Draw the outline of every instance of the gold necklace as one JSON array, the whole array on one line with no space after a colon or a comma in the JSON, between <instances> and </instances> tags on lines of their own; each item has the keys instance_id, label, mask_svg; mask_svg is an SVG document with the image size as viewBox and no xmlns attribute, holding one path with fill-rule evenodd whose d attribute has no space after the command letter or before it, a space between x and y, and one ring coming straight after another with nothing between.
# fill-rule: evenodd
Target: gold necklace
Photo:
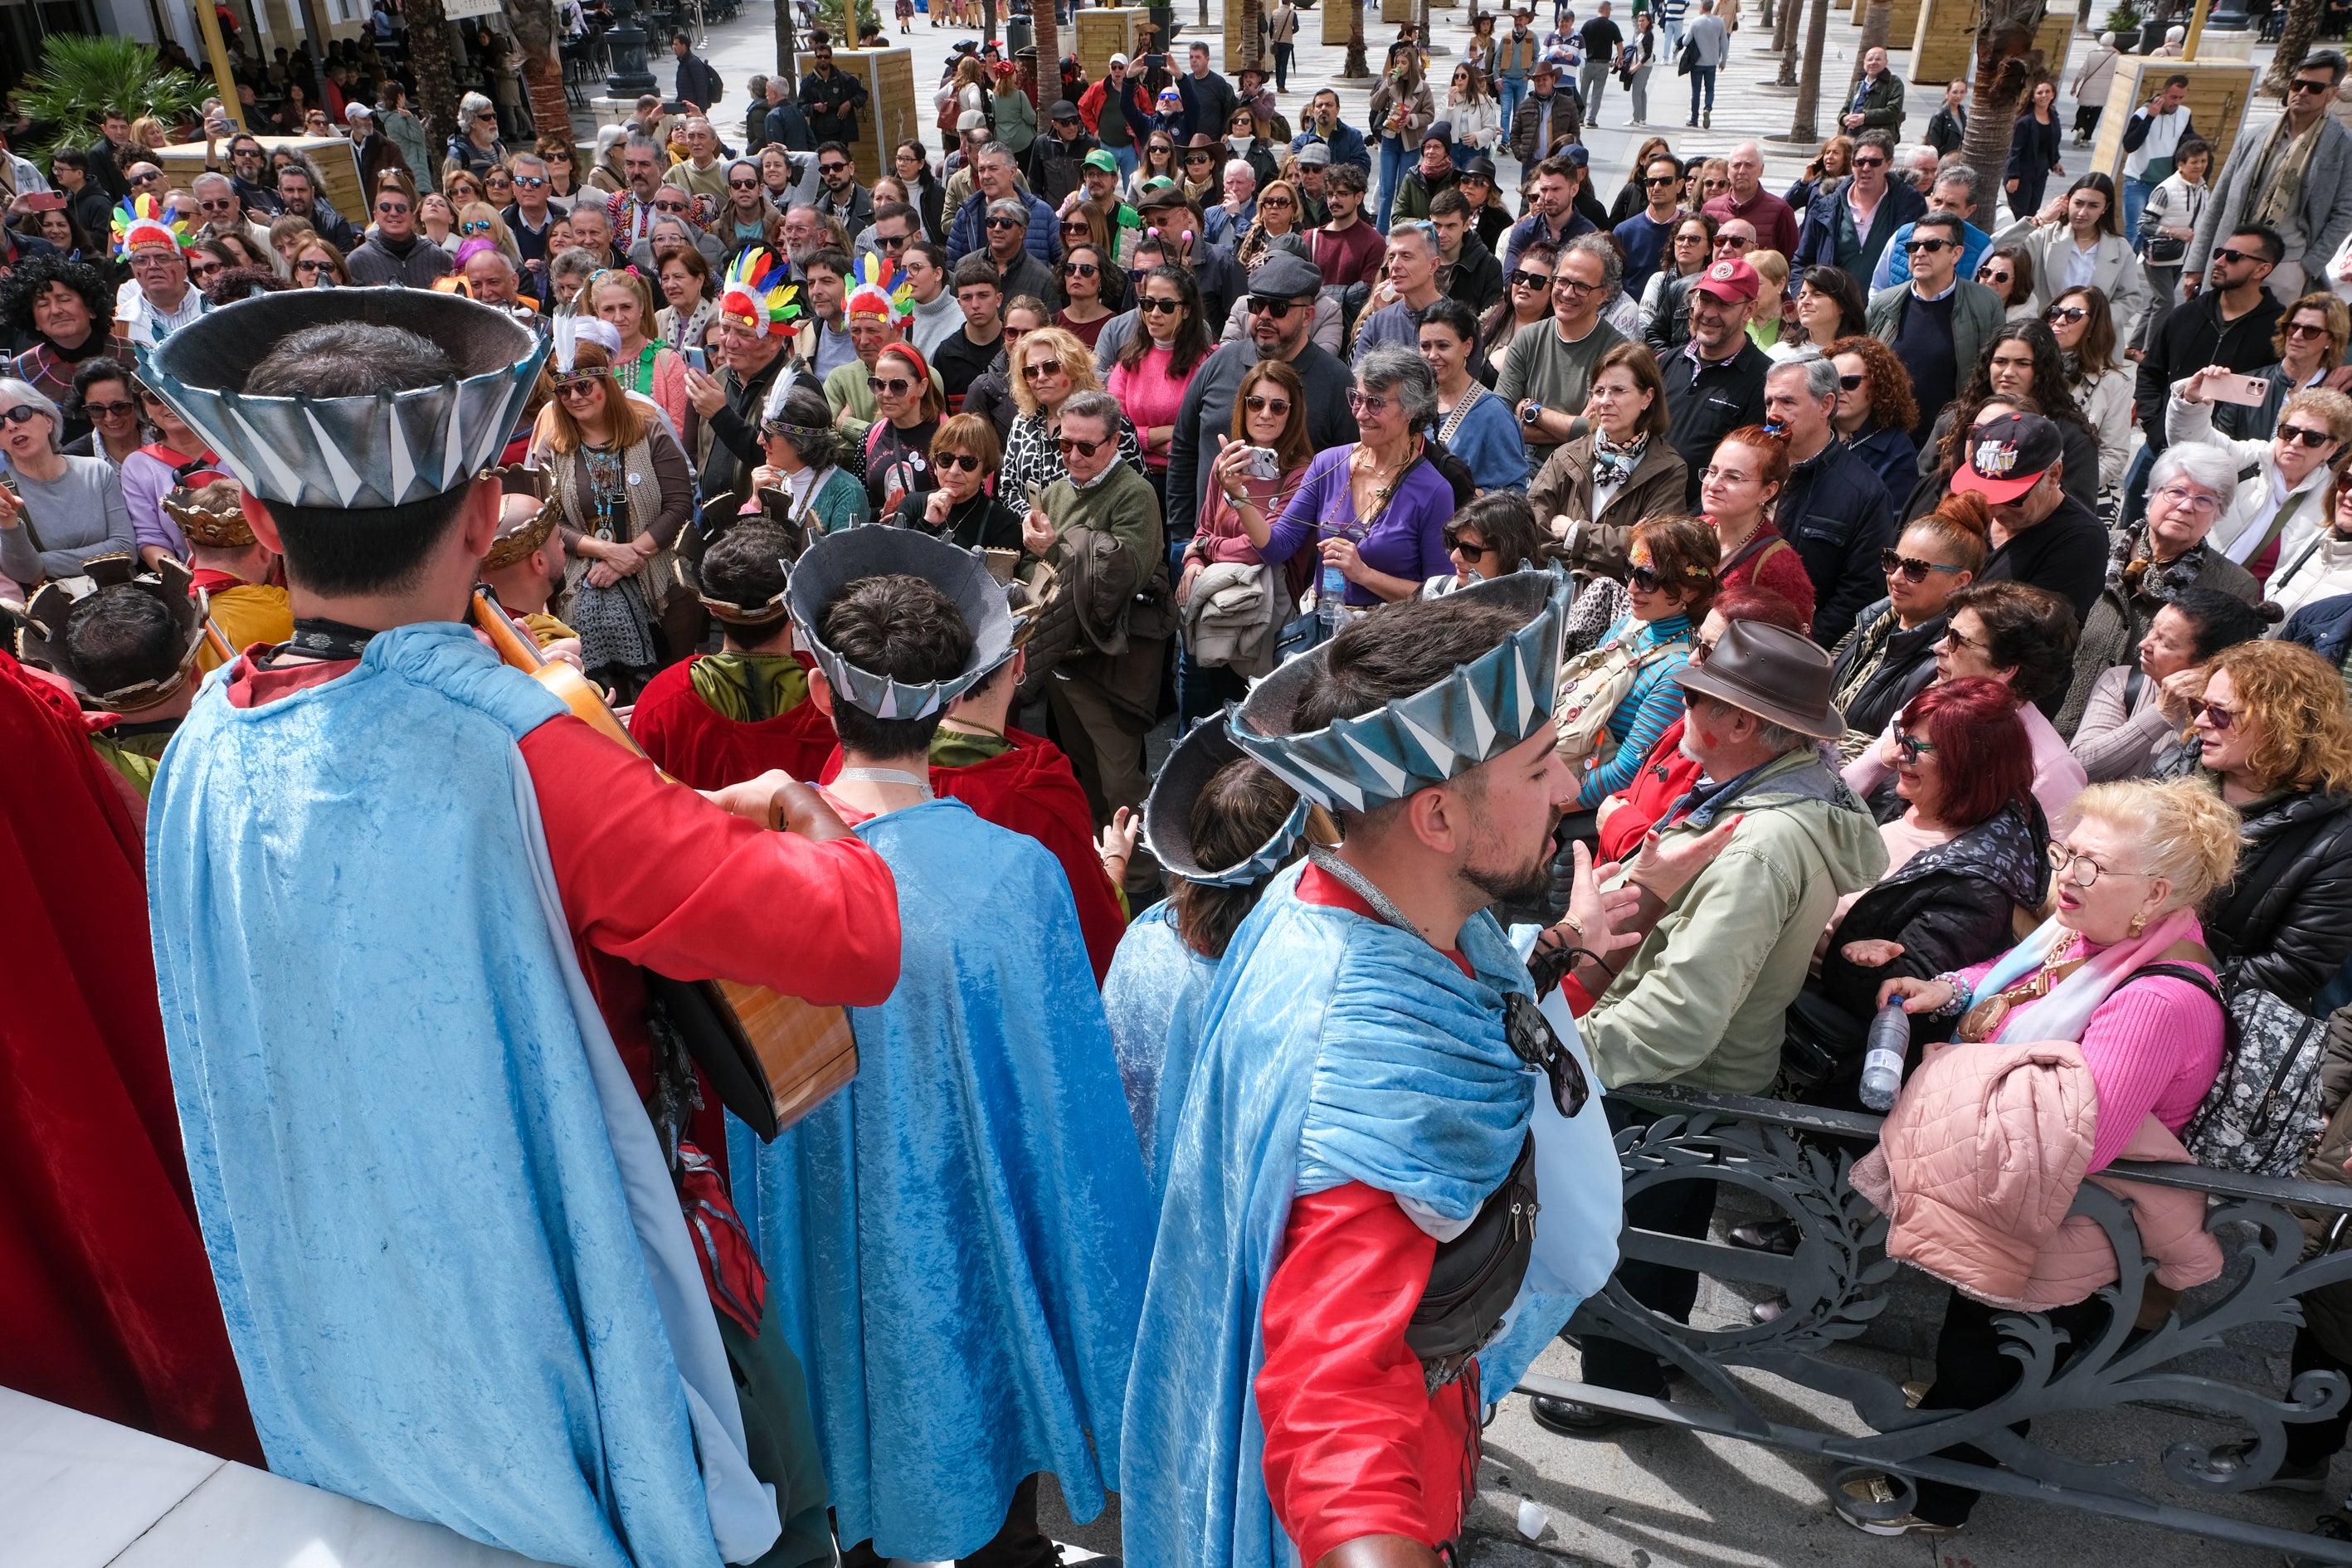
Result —
<instances>
[{"instance_id":1,"label":"gold necklace","mask_svg":"<svg viewBox=\"0 0 2352 1568\"><path fill-rule=\"evenodd\" d=\"M1959 1040L1975 1044L1990 1038L2000 1030L2009 1014L2018 1006L2047 995L2063 975L2059 973L2082 961L2070 958L2081 941L2080 933L2070 933L2065 941L2057 943L2032 974L1971 1006L1963 1017L1957 1032Z\"/></svg>"}]
</instances>

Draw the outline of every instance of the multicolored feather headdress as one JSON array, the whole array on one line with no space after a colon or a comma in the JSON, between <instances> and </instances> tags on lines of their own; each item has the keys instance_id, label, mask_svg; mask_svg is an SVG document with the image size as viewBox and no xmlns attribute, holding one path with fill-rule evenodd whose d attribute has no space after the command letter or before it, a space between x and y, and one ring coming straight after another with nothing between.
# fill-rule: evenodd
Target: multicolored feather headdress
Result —
<instances>
[{"instance_id":1,"label":"multicolored feather headdress","mask_svg":"<svg viewBox=\"0 0 2352 1568\"><path fill-rule=\"evenodd\" d=\"M152 194L124 199L114 210L111 220L114 255L126 258L133 247L144 244L165 244L184 253L195 247L198 240L185 220L180 217L176 207L163 207Z\"/></svg>"},{"instance_id":2,"label":"multicolored feather headdress","mask_svg":"<svg viewBox=\"0 0 2352 1568\"><path fill-rule=\"evenodd\" d=\"M575 369L577 350L582 343L593 343L604 348L609 364L617 363L622 356L622 339L617 328L598 317L567 310L549 318L551 364L556 374L568 375Z\"/></svg>"},{"instance_id":3,"label":"multicolored feather headdress","mask_svg":"<svg viewBox=\"0 0 2352 1568\"><path fill-rule=\"evenodd\" d=\"M845 315L852 317L861 314L877 315L894 321L902 321L912 315L914 305L912 287L894 262L870 251L858 259L858 280L845 299Z\"/></svg>"},{"instance_id":4,"label":"multicolored feather headdress","mask_svg":"<svg viewBox=\"0 0 2352 1568\"><path fill-rule=\"evenodd\" d=\"M719 314L758 335L792 335L803 314L802 284L790 279L787 269L766 247L754 246L743 251L729 268L719 300Z\"/></svg>"}]
</instances>

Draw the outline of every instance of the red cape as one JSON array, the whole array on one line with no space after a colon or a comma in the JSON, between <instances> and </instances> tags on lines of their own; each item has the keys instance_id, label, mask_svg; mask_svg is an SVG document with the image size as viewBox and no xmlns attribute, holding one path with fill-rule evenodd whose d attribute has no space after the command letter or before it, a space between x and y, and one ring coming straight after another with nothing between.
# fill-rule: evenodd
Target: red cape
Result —
<instances>
[{"instance_id":1,"label":"red cape","mask_svg":"<svg viewBox=\"0 0 2352 1568\"><path fill-rule=\"evenodd\" d=\"M1004 734L1014 749L987 761L967 766L929 770L935 793L961 800L983 820L1037 839L1059 859L1071 888L1083 936L1098 984L1104 979L1128 921L1093 843L1091 808L1066 755L1048 740L1008 727ZM837 745L826 759L819 781L830 784L844 763Z\"/></svg>"},{"instance_id":2,"label":"red cape","mask_svg":"<svg viewBox=\"0 0 2352 1568\"><path fill-rule=\"evenodd\" d=\"M188 1185L160 1016L147 919L141 838L69 701L0 656L0 1384L225 1457L264 1465L224 1325Z\"/></svg>"},{"instance_id":3,"label":"red cape","mask_svg":"<svg viewBox=\"0 0 2352 1568\"><path fill-rule=\"evenodd\" d=\"M662 669L644 689L630 717L630 732L659 768L692 788L713 789L749 780L770 769L782 769L797 780L814 780L837 745L831 720L806 700L784 714L757 722L733 721L718 714L693 690L689 676L690 659Z\"/></svg>"},{"instance_id":4,"label":"red cape","mask_svg":"<svg viewBox=\"0 0 2352 1568\"><path fill-rule=\"evenodd\" d=\"M1694 784L1702 768L1680 751L1685 721L1678 716L1655 742L1633 778L1621 793L1625 803L1599 832L1596 862L1630 861L1639 852L1643 837Z\"/></svg>"}]
</instances>

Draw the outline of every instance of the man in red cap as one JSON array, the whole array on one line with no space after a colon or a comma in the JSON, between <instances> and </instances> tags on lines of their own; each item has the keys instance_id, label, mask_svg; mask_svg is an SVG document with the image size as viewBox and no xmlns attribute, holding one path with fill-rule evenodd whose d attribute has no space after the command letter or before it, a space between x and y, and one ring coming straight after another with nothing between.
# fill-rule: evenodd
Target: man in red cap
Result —
<instances>
[{"instance_id":1,"label":"man in red cap","mask_svg":"<svg viewBox=\"0 0 2352 1568\"><path fill-rule=\"evenodd\" d=\"M2086 617L2104 586L2108 543L2105 529L2087 507L2063 490L2063 439L2054 423L2038 414L2011 413L1978 423L1969 433L1965 460L1951 478L1950 488L1956 493L1973 491L1982 495L2006 541L1979 574L1979 582L2015 581L2051 591L2073 603L2079 623Z\"/></svg>"},{"instance_id":2,"label":"man in red cap","mask_svg":"<svg viewBox=\"0 0 2352 1568\"><path fill-rule=\"evenodd\" d=\"M1688 470L1685 506L1696 510L1700 477L1716 445L1732 430L1764 422L1764 382L1771 362L1745 331L1762 284L1749 263L1735 256L1717 259L1689 287L1685 297L1691 336L1679 351L1660 359L1670 417L1669 442L1684 458Z\"/></svg>"}]
</instances>

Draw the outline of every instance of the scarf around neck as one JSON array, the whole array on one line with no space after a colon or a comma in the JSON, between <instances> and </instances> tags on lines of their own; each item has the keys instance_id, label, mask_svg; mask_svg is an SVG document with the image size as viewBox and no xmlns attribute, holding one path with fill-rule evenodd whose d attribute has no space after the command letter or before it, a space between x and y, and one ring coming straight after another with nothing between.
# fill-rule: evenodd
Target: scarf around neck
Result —
<instances>
[{"instance_id":1,"label":"scarf around neck","mask_svg":"<svg viewBox=\"0 0 2352 1568\"><path fill-rule=\"evenodd\" d=\"M2199 930L2194 912L2183 907L2168 913L2140 933L2098 950L2045 995L2012 1007L1990 1038L2000 1041L2063 1040L2077 1043L2093 1013L2129 973L2154 961L2177 942L2196 937ZM2074 942L2078 933L2059 925L2054 916L2004 954L1973 988L1979 1003L2027 977L2054 952Z\"/></svg>"}]
</instances>

